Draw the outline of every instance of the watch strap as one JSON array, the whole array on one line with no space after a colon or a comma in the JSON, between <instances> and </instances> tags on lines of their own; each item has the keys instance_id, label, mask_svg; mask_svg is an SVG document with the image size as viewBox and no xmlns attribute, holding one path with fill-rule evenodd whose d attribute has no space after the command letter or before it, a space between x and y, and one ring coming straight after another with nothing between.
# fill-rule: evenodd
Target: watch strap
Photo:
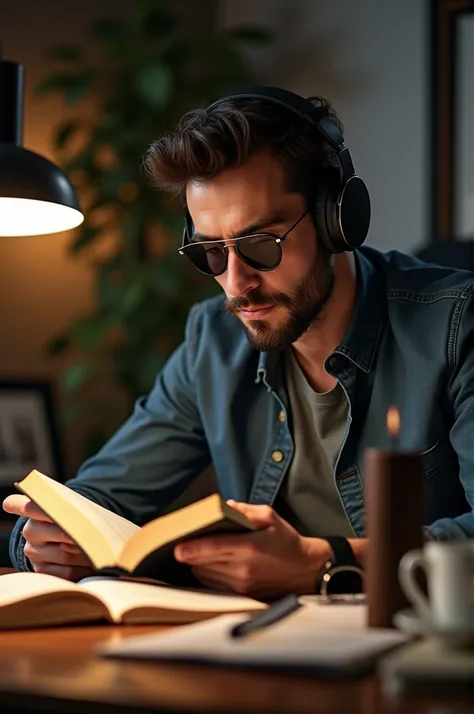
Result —
<instances>
[{"instance_id":1,"label":"watch strap","mask_svg":"<svg viewBox=\"0 0 474 714\"><path fill-rule=\"evenodd\" d=\"M332 565L336 566L343 565L350 565L359 566L349 541L344 536L326 536L322 538L328 542L333 552Z\"/></svg>"}]
</instances>

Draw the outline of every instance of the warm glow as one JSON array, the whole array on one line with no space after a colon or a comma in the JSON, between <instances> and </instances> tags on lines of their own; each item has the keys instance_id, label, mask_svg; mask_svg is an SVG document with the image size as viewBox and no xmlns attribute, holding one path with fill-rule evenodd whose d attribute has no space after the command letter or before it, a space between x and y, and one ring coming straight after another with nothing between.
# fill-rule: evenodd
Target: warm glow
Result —
<instances>
[{"instance_id":1,"label":"warm glow","mask_svg":"<svg viewBox=\"0 0 474 714\"><path fill-rule=\"evenodd\" d=\"M18 198L0 197L0 237L42 235L68 230L76 227L83 222L84 217L80 211L70 207L50 202L28 199Z\"/></svg>"},{"instance_id":2,"label":"warm glow","mask_svg":"<svg viewBox=\"0 0 474 714\"><path fill-rule=\"evenodd\" d=\"M387 412L386 423L387 432L389 433L390 437L396 437L399 435L400 427L400 417L398 409L394 406L390 406Z\"/></svg>"}]
</instances>

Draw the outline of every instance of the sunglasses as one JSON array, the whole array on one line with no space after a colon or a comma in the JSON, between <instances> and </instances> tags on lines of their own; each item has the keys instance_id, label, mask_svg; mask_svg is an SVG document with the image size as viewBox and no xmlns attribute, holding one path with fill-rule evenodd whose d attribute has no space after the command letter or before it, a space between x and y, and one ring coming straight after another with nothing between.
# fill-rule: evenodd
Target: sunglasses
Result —
<instances>
[{"instance_id":1,"label":"sunglasses","mask_svg":"<svg viewBox=\"0 0 474 714\"><path fill-rule=\"evenodd\" d=\"M232 239L231 244L239 258L246 264L259 271L271 271L277 268L282 258L282 251L281 244L295 227L301 222L309 211L305 211L291 227L282 235L265 232L253 234ZM204 275L216 277L224 273L228 265L229 241L223 240L207 240L209 241L190 242L182 246L179 250L180 255L185 255L195 268Z\"/></svg>"}]
</instances>

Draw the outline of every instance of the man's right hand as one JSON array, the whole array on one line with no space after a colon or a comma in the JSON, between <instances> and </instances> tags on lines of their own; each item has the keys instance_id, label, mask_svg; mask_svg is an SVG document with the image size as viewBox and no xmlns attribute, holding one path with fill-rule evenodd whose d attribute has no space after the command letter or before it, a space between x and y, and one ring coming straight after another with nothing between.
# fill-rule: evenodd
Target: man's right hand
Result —
<instances>
[{"instance_id":1,"label":"man's right hand","mask_svg":"<svg viewBox=\"0 0 474 714\"><path fill-rule=\"evenodd\" d=\"M35 572L49 574L61 577L68 580L77 581L93 573L93 568L91 562L79 547L39 508L27 497L23 495L10 495L3 501L3 507L6 512L28 518L22 532L25 539L24 553L31 563Z\"/></svg>"}]
</instances>

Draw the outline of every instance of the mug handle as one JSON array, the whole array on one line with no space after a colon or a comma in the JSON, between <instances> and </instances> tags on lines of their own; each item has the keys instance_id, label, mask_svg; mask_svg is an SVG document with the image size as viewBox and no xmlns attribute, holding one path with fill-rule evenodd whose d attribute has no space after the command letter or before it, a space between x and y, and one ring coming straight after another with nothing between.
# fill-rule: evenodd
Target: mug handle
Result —
<instances>
[{"instance_id":1,"label":"mug handle","mask_svg":"<svg viewBox=\"0 0 474 714\"><path fill-rule=\"evenodd\" d=\"M422 550L413 550L404 554L400 560L399 569L399 580L405 594L419 612L421 616L428 620L432 617L431 609L427 598L420 588L415 577L416 571L419 567L427 573L429 565L424 555Z\"/></svg>"}]
</instances>

